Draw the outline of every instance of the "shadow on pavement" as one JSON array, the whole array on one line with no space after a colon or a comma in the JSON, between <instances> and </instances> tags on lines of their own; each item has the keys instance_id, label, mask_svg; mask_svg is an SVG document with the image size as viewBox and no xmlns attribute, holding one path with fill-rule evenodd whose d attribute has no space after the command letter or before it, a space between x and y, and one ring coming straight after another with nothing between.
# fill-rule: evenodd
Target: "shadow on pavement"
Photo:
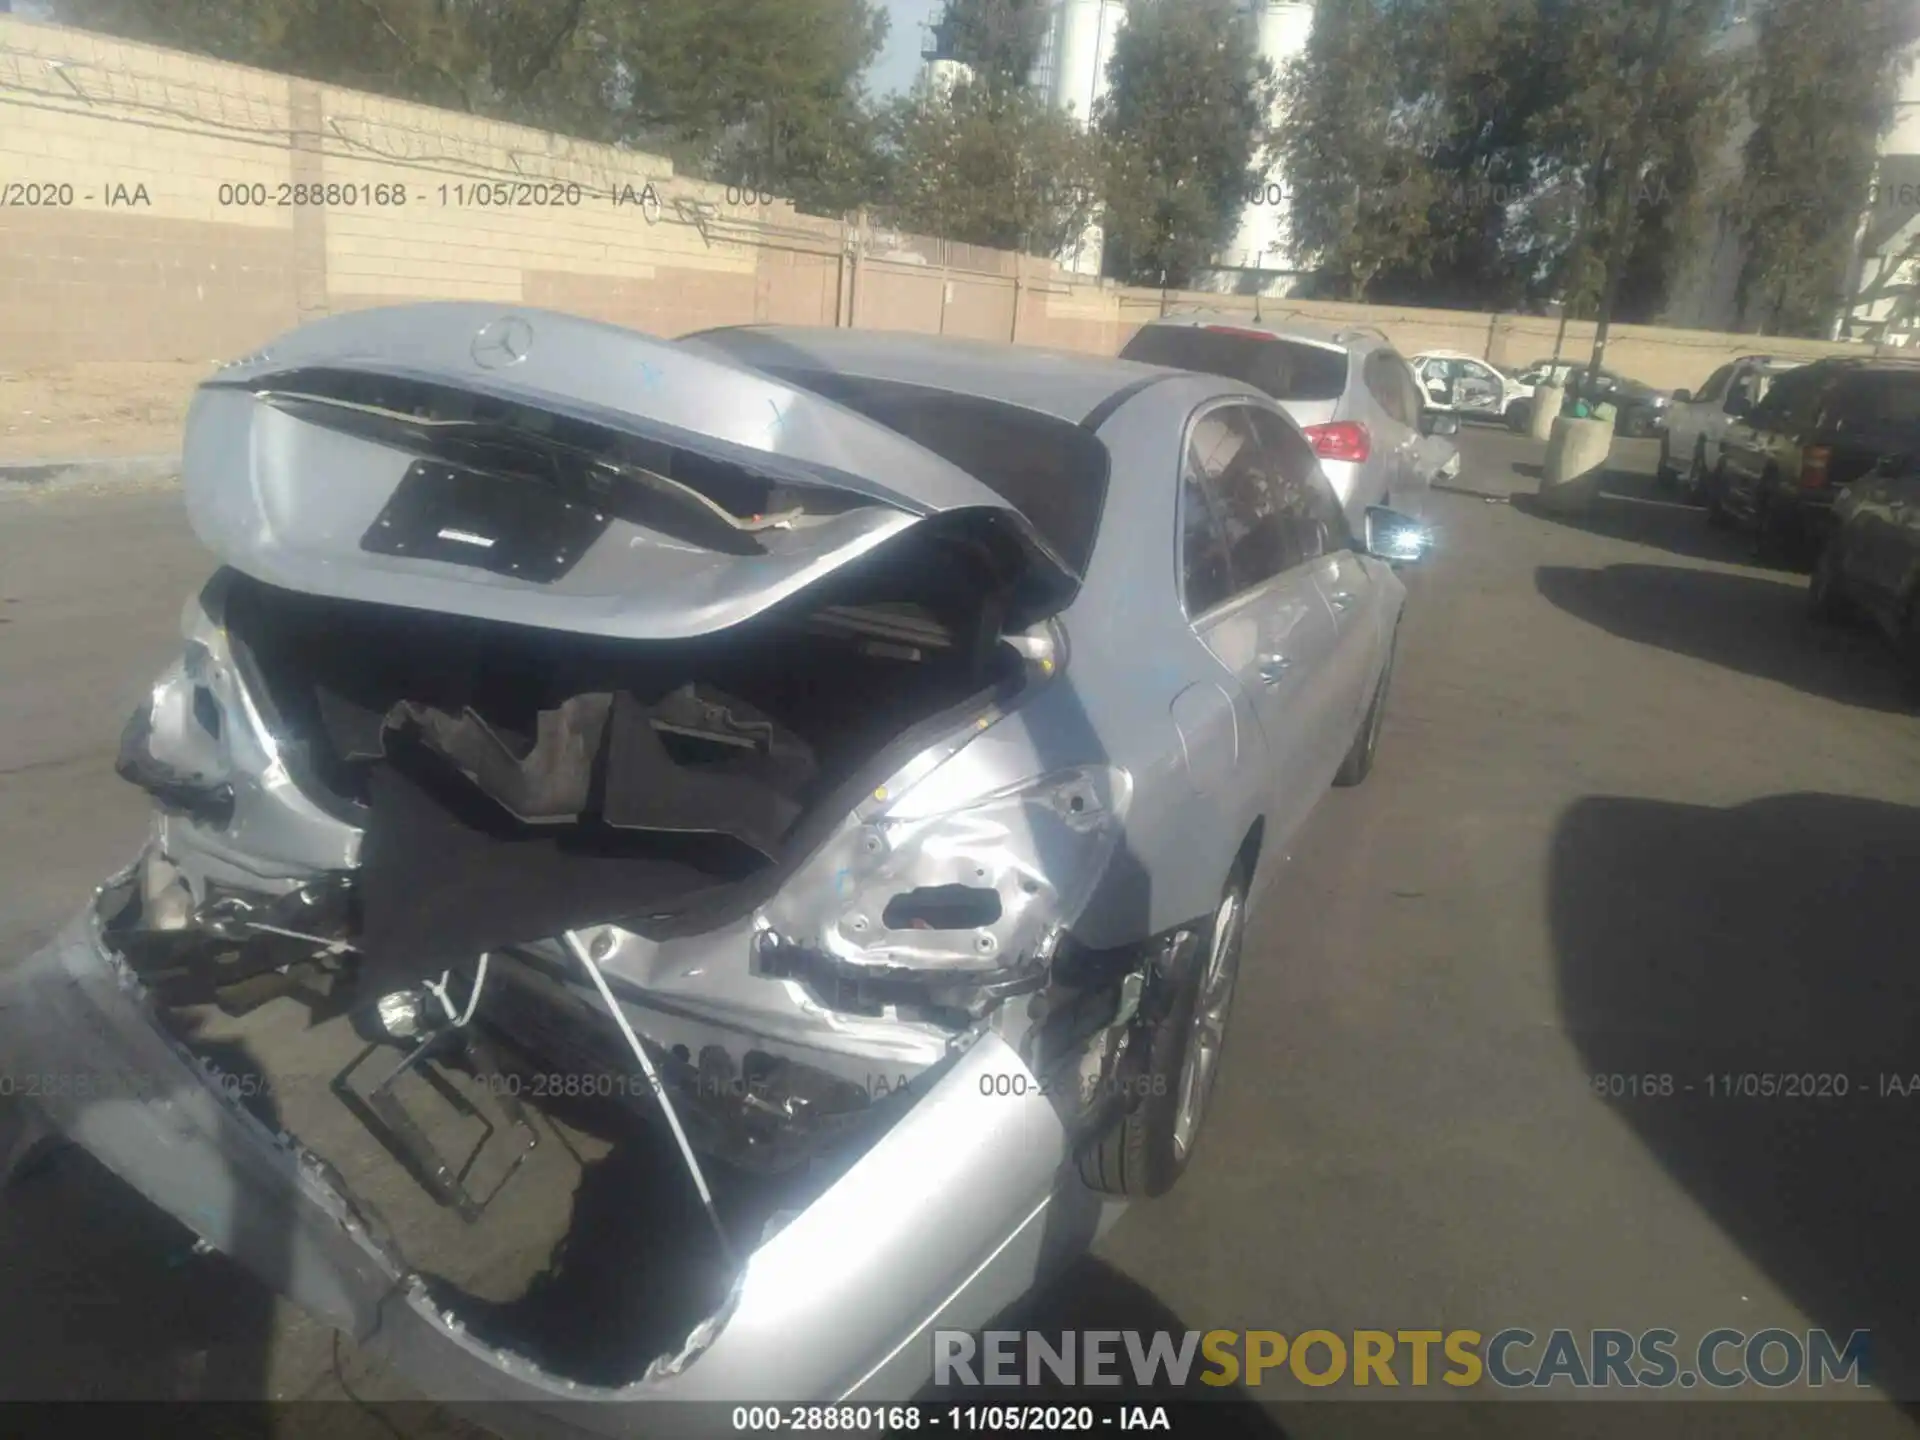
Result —
<instances>
[{"instance_id":1,"label":"shadow on pavement","mask_svg":"<svg viewBox=\"0 0 1920 1440\"><path fill-rule=\"evenodd\" d=\"M1533 519L1603 537L1661 549L1680 556L1792 572L1797 567L1758 559L1751 535L1716 529L1708 524L1703 507L1681 500L1675 491L1660 487L1649 473L1610 463L1603 475L1599 498L1585 516L1558 515L1541 507L1537 494L1523 489L1510 496L1514 508ZM1543 474L1540 463L1517 462L1510 467L1515 474L1537 482Z\"/></svg>"},{"instance_id":2,"label":"shadow on pavement","mask_svg":"<svg viewBox=\"0 0 1920 1440\"><path fill-rule=\"evenodd\" d=\"M1676 566L1617 564L1598 569L1544 566L1535 571L1536 590L1557 608L1617 636L1784 684L1806 693L1864 708L1904 714L1912 709L1897 666L1887 649L1865 632L1819 626L1806 616L1804 587L1785 579Z\"/></svg>"},{"instance_id":3,"label":"shadow on pavement","mask_svg":"<svg viewBox=\"0 0 1920 1440\"><path fill-rule=\"evenodd\" d=\"M194 1236L76 1147L62 1147L29 1166L0 1197L0 1263L9 1300L0 1324L0 1396L10 1400L181 1400L258 1401L264 1392L273 1307L269 1293L223 1257L194 1255Z\"/></svg>"},{"instance_id":4,"label":"shadow on pavement","mask_svg":"<svg viewBox=\"0 0 1920 1440\"><path fill-rule=\"evenodd\" d=\"M1914 876L1920 873L1920 809L1829 794L1781 795L1724 810L1626 798L1589 798L1571 807L1558 827L1550 855L1549 902L1561 1018L1593 1075L1644 1077L1609 1102L1703 1208L1811 1319L1842 1340L1854 1329L1869 1329L1874 1380L1899 1398L1920 1397L1920 1311L1912 1302L1920 1274L1920 1228L1912 1220L1920 1189L1920 971L1914 945ZM1891 1075L1910 1096L1883 1094Z\"/></svg>"}]
</instances>

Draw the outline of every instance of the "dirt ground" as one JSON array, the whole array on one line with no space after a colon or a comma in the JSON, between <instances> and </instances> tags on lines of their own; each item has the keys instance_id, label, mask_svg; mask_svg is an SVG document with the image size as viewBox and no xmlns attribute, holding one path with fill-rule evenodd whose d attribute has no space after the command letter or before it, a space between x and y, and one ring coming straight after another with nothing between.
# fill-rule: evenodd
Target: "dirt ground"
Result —
<instances>
[{"instance_id":1,"label":"dirt ground","mask_svg":"<svg viewBox=\"0 0 1920 1440\"><path fill-rule=\"evenodd\" d=\"M214 368L211 362L90 363L0 372L0 463L160 455L178 452L183 418L193 390Z\"/></svg>"}]
</instances>

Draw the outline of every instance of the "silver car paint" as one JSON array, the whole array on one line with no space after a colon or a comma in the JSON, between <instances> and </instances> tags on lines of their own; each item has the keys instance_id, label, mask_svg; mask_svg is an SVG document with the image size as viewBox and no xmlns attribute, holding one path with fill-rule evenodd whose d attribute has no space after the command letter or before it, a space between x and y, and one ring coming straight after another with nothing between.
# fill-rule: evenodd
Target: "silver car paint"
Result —
<instances>
[{"instance_id":1,"label":"silver car paint","mask_svg":"<svg viewBox=\"0 0 1920 1440\"><path fill-rule=\"evenodd\" d=\"M540 1407L575 1401L613 1402L570 1408L565 1423L594 1434L633 1435L655 1423L623 1400L796 1400L910 1395L931 1373L931 1326L977 1328L1032 1284L1052 1248L1084 1244L1103 1221L1101 1202L1077 1185L1058 1186L1067 1140L1058 1115L1021 1059L998 1036L986 1032L876 1146L814 1204L754 1250L723 1312L691 1333L684 1349L618 1389L558 1382L516 1355L483 1347L433 1307L420 1286L374 1238L322 1168L287 1137L270 1134L238 1101L207 1084L197 1063L152 1022L140 984L107 952L90 908L26 963L0 974L0 1049L22 1073L86 1072L89 1083L43 1100L51 1122L201 1237L306 1308L399 1365L442 1401L519 1401L534 1413L489 1417L532 1429Z\"/></svg>"},{"instance_id":2,"label":"silver car paint","mask_svg":"<svg viewBox=\"0 0 1920 1440\"><path fill-rule=\"evenodd\" d=\"M982 483L884 427L765 375L613 326L558 314L461 302L373 309L315 322L272 343L261 356L222 372L197 392L188 413L183 450L183 485L190 522L202 543L228 563L263 581L299 591L620 638L669 639L710 633L755 615L910 527L916 516L966 508L1001 510L1031 539L1031 527ZM797 484L830 485L874 501L816 523L760 532L765 555L742 557L695 549L618 518L564 577L545 585L448 563L372 554L359 545L415 458L406 451L316 424L272 401L299 368L330 368L456 386L703 450ZM498 369L475 358L476 341L508 319L524 325L524 358Z\"/></svg>"},{"instance_id":3,"label":"silver car paint","mask_svg":"<svg viewBox=\"0 0 1920 1440\"><path fill-rule=\"evenodd\" d=\"M1104 520L1078 596L1058 617L1058 662L1007 712L979 715L934 756L883 785L757 915L706 934L658 943L618 930L605 969L639 991L628 1018L649 1035L761 1043L852 1076L881 1065L917 1073L952 1053L950 1036L894 1017L851 1017L827 1011L790 982L752 973L751 950L767 932L833 939L843 960L885 955L900 937L860 935L849 920L874 908L838 873L872 836L883 842L873 871L889 884L940 883L978 866L997 888L1039 878L1038 900L1009 908L993 950L1043 949L1063 926L1097 949L1129 944L1211 913L1244 837L1264 822L1263 871L1278 861L1321 790L1382 665L1405 591L1388 565L1354 555L1335 557L1346 578L1300 566L1236 607L1255 616L1251 648L1182 613L1176 518L1187 422L1206 403L1229 400L1283 414L1269 399L1217 377L1123 367L1149 382L1099 425L1115 463ZM1086 1194L1060 1176L1066 1146L1051 1106L977 1095L981 1067L1018 1065L1019 1019L1003 1006L950 1072L834 1191L845 1198L792 1236L808 1236L821 1253L755 1264L819 1291L774 1297L750 1264L739 1307L674 1381L678 1393L748 1396L909 1393L925 1357L908 1343L927 1323L976 1323L1030 1283L1047 1206L1084 1211ZM481 1353L419 1297L393 1294L394 1275L314 1169L199 1082L190 1061L155 1027L133 977L105 950L91 906L45 951L0 983L0 1044L10 1059L91 1057L117 1072L162 1077L128 1101L65 1105L54 1118L139 1189L337 1325L410 1353L410 1374L448 1377L434 1393L515 1396L565 1392L514 1357ZM266 786L249 823L278 886L350 863L358 833L345 822L313 823L287 786ZM1324 691L1290 712L1280 693L1250 697L1238 672L1260 661L1277 599L1350 658L1324 675ZM206 652L202 667L259 733L238 735L230 763L272 742L218 642L218 621L189 606L185 631ZM180 871L211 876L232 846L208 826L167 816L155 844ZM236 568L277 564L275 546L218 513L206 533L229 539ZM1023 377L1011 346L996 374L1033 392L1037 408L1066 404L1043 383L1050 361ZM832 406L819 425L875 453L891 450L849 413ZM202 510L259 503L228 475L199 486ZM923 476L930 496L950 479L931 457L909 445L917 459L886 477ZM383 573L382 594L424 604L434 585ZM195 736L172 732L182 763L213 763ZM1095 799L1080 824L1063 824L1062 795ZM342 564L323 593L367 594ZM460 323L483 331L496 311L469 306ZM944 1148L941 1169L918 1147L930 1135ZM1335 593L1351 594L1344 626L1332 616ZM605 614L585 608L576 619L588 630ZM460 586L466 614L483 586ZM766 1353L779 1325L785 1359ZM885 345L869 338L866 351L883 365ZM834 1265L867 1288L832 1281ZM930 820L961 820L946 836Z\"/></svg>"}]
</instances>

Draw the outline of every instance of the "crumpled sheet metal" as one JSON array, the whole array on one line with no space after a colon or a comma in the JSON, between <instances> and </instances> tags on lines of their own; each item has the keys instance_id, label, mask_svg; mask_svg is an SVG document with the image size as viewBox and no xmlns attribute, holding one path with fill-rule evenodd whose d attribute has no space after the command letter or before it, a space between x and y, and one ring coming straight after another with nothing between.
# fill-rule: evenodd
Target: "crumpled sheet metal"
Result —
<instances>
[{"instance_id":1,"label":"crumpled sheet metal","mask_svg":"<svg viewBox=\"0 0 1920 1440\"><path fill-rule=\"evenodd\" d=\"M151 690L151 752L156 760L196 779L232 786L233 814L216 848L247 861L246 869L264 874L310 875L315 872L352 869L359 863L360 831L321 809L296 786L271 734L238 673L225 632L197 598L188 602L183 624L188 639L183 656L166 669ZM220 712L217 736L195 714L194 689L206 688Z\"/></svg>"},{"instance_id":2,"label":"crumpled sheet metal","mask_svg":"<svg viewBox=\"0 0 1920 1440\"><path fill-rule=\"evenodd\" d=\"M845 825L763 908L764 920L784 941L810 947L849 964L960 972L1007 969L1042 951L1049 937L1071 923L1085 906L1120 836L1131 791L1130 776L1112 767L1090 766L1051 773L1037 780L979 795L949 808L914 806L911 792L897 804ZM945 885L991 891L998 899L999 919L964 929L890 929L882 919L892 898L907 892Z\"/></svg>"}]
</instances>

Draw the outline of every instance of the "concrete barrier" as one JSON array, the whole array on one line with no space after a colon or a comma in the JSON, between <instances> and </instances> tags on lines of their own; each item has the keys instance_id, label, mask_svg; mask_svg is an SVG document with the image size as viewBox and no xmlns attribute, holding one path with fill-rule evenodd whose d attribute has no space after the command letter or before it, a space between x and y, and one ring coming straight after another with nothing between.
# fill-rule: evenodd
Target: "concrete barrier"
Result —
<instances>
[{"instance_id":1,"label":"concrete barrier","mask_svg":"<svg viewBox=\"0 0 1920 1440\"><path fill-rule=\"evenodd\" d=\"M1550 437L1554 420L1558 418L1563 401L1564 391L1562 387L1551 385L1542 385L1535 388L1529 414L1529 435L1537 441L1547 441Z\"/></svg>"},{"instance_id":2,"label":"concrete barrier","mask_svg":"<svg viewBox=\"0 0 1920 1440\"><path fill-rule=\"evenodd\" d=\"M1590 509L1599 491L1612 440L1612 425L1604 420L1560 417L1553 420L1538 493L1542 508L1554 513L1582 515Z\"/></svg>"}]
</instances>

